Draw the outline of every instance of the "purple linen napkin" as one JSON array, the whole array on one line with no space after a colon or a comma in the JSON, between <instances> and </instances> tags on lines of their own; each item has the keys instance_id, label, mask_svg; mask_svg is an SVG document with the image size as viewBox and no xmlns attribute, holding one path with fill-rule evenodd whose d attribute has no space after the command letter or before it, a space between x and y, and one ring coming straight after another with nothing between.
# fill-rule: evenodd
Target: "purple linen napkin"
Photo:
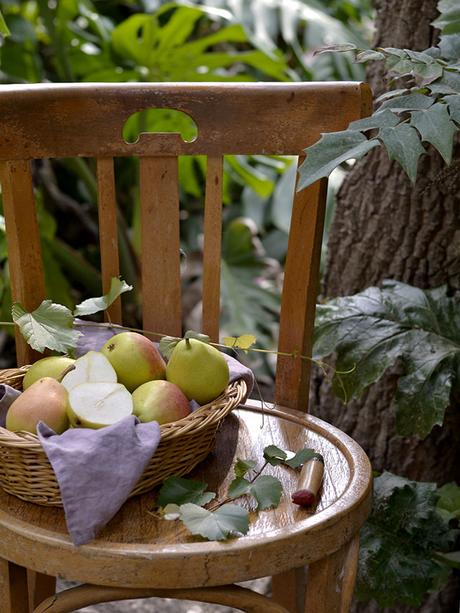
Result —
<instances>
[{"instance_id":1,"label":"purple linen napkin","mask_svg":"<svg viewBox=\"0 0 460 613\"><path fill-rule=\"evenodd\" d=\"M6 416L8 409L13 402L21 393L20 391L15 389L9 385L1 384L0 387L0 427L5 427L6 421Z\"/></svg>"},{"instance_id":2,"label":"purple linen napkin","mask_svg":"<svg viewBox=\"0 0 460 613\"><path fill-rule=\"evenodd\" d=\"M92 540L101 528L105 526L121 507L138 481L149 461L155 452L160 440L160 428L157 422L140 423L136 417L131 415L110 426L95 430L84 428L72 428L59 435L42 422L37 425L37 434L56 475L62 497L67 525L71 538L75 545L82 545Z\"/></svg>"}]
</instances>

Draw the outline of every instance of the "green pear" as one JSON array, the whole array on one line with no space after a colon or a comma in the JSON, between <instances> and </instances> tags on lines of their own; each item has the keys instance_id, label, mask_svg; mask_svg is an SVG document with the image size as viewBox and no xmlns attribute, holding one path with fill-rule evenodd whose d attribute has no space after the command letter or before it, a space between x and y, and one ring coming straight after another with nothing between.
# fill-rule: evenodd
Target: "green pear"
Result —
<instances>
[{"instance_id":1,"label":"green pear","mask_svg":"<svg viewBox=\"0 0 460 613\"><path fill-rule=\"evenodd\" d=\"M62 356L49 356L41 359L35 362L26 373L23 380L23 389L25 390L38 380L45 377L50 377L56 380L60 381L65 371L74 364L75 360Z\"/></svg>"},{"instance_id":2,"label":"green pear","mask_svg":"<svg viewBox=\"0 0 460 613\"><path fill-rule=\"evenodd\" d=\"M39 421L43 422L59 434L65 431L69 426L69 421L67 415L67 408L68 394L66 389L52 377L44 377L32 384L10 405L6 418L6 428L11 431L26 431L36 434L36 428Z\"/></svg>"},{"instance_id":3,"label":"green pear","mask_svg":"<svg viewBox=\"0 0 460 613\"><path fill-rule=\"evenodd\" d=\"M142 422L156 421L160 424L168 423L179 420L189 415L191 411L188 399L177 385L163 380L155 380L146 383L140 386L134 391L132 396L134 405L133 412L139 419Z\"/></svg>"},{"instance_id":4,"label":"green pear","mask_svg":"<svg viewBox=\"0 0 460 613\"><path fill-rule=\"evenodd\" d=\"M70 423L74 427L84 427L96 429L113 424L125 417L132 414L133 408L132 396L123 384L106 382L98 383L83 383L72 388L69 393L67 410Z\"/></svg>"},{"instance_id":5,"label":"green pear","mask_svg":"<svg viewBox=\"0 0 460 613\"><path fill-rule=\"evenodd\" d=\"M118 378L118 382L124 385L131 392L141 385L152 380L165 379L165 363L161 355L153 343L143 335L132 332L124 332L114 336L107 341L102 348L101 351L109 360L116 372Z\"/></svg>"},{"instance_id":6,"label":"green pear","mask_svg":"<svg viewBox=\"0 0 460 613\"><path fill-rule=\"evenodd\" d=\"M166 379L179 387L189 399L193 399L200 404L205 404L219 396L227 387L229 380L229 370L227 362L221 352L212 346L195 339L184 339L177 344L172 353L166 369Z\"/></svg>"}]
</instances>

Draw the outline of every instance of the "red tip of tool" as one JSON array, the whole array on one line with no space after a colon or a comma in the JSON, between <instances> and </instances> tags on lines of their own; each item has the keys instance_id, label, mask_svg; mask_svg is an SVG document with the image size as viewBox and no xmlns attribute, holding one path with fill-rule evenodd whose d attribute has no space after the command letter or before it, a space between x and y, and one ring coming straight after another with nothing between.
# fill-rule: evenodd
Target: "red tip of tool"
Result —
<instances>
[{"instance_id":1,"label":"red tip of tool","mask_svg":"<svg viewBox=\"0 0 460 613\"><path fill-rule=\"evenodd\" d=\"M292 494L292 502L298 505L303 507L307 507L311 506L315 504L316 498L312 492L308 490L298 490Z\"/></svg>"}]
</instances>

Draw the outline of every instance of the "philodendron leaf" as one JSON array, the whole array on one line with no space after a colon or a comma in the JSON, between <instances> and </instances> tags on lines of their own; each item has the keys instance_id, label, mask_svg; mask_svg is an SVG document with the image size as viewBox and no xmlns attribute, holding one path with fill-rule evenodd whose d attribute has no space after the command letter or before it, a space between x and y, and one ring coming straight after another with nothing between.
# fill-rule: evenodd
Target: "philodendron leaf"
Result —
<instances>
[{"instance_id":1,"label":"philodendron leaf","mask_svg":"<svg viewBox=\"0 0 460 613\"><path fill-rule=\"evenodd\" d=\"M450 164L452 158L453 142L453 138L458 129L451 119L446 104L437 103L426 110L411 112L411 125L417 129L421 136L422 140L431 143L439 152L447 164Z\"/></svg>"},{"instance_id":2,"label":"philodendron leaf","mask_svg":"<svg viewBox=\"0 0 460 613\"><path fill-rule=\"evenodd\" d=\"M88 299L76 306L74 313L75 316L81 316L93 314L106 309L122 294L133 289L133 287L129 285L123 280L113 277L111 280L110 288L108 293L102 296Z\"/></svg>"},{"instance_id":3,"label":"philodendron leaf","mask_svg":"<svg viewBox=\"0 0 460 613\"><path fill-rule=\"evenodd\" d=\"M460 389L458 366L460 358L460 292L450 297L445 287L431 290L422 290L396 281L385 281L381 289L372 287L356 295L337 298L324 305L318 305L315 332L314 355L318 358L337 353L336 371L351 371L346 374L334 374L333 387L336 394L346 401L352 397L358 397L366 387L378 380L399 357L406 372L399 379L397 392L394 398L397 428L400 434L406 435L415 434L425 438L435 424L442 424L445 410L449 404L452 390Z\"/></svg>"},{"instance_id":4,"label":"philodendron leaf","mask_svg":"<svg viewBox=\"0 0 460 613\"><path fill-rule=\"evenodd\" d=\"M192 534L201 536L209 540L223 540L234 533L245 534L249 531L249 513L241 507L233 504L226 504L214 511L214 513L194 504L188 503L180 506L181 514L181 519Z\"/></svg>"},{"instance_id":5,"label":"philodendron leaf","mask_svg":"<svg viewBox=\"0 0 460 613\"><path fill-rule=\"evenodd\" d=\"M234 472L236 477L244 477L249 471L254 469L257 464L257 462L253 460L243 459L238 458L236 463L234 467Z\"/></svg>"},{"instance_id":6,"label":"philodendron leaf","mask_svg":"<svg viewBox=\"0 0 460 613\"><path fill-rule=\"evenodd\" d=\"M378 136L382 141L386 148L390 159L396 160L402 167L413 183L415 183L417 172L418 161L420 156L426 152L421 144L417 131L412 127L406 124L400 124L394 127L386 127L379 130Z\"/></svg>"},{"instance_id":7,"label":"philodendron leaf","mask_svg":"<svg viewBox=\"0 0 460 613\"><path fill-rule=\"evenodd\" d=\"M73 329L73 316L71 311L63 305L55 304L50 300L44 300L38 308L29 313L20 304L15 303L12 308L12 316L13 320L18 326L22 334L31 347L37 351L42 352L47 348L62 353L73 352L81 333Z\"/></svg>"},{"instance_id":8,"label":"philodendron leaf","mask_svg":"<svg viewBox=\"0 0 460 613\"><path fill-rule=\"evenodd\" d=\"M182 505L185 503L193 503L197 505L203 505L208 503L215 497L215 493L206 491L207 487L206 483L190 479L172 476L166 479L163 484L158 494L157 503L159 507L165 507L170 504Z\"/></svg>"},{"instance_id":9,"label":"philodendron leaf","mask_svg":"<svg viewBox=\"0 0 460 613\"><path fill-rule=\"evenodd\" d=\"M450 570L437 561L437 552L447 552L456 538L456 531L449 528L448 524L439 514L436 507L438 495L435 484L410 481L389 473L384 473L374 480L374 499L372 512L361 533L357 595L360 600L375 599L381 608L398 603L403 603L418 607L427 591L440 587L450 574Z\"/></svg>"},{"instance_id":10,"label":"philodendron leaf","mask_svg":"<svg viewBox=\"0 0 460 613\"><path fill-rule=\"evenodd\" d=\"M345 130L345 131L322 134L319 141L305 150L307 155L305 160L299 169L299 179L297 191L299 191L310 185L319 179L328 176L338 166L343 162L349 159L360 159L369 151L375 147L380 146L380 142L376 139L369 140L360 132L352 130Z\"/></svg>"}]
</instances>

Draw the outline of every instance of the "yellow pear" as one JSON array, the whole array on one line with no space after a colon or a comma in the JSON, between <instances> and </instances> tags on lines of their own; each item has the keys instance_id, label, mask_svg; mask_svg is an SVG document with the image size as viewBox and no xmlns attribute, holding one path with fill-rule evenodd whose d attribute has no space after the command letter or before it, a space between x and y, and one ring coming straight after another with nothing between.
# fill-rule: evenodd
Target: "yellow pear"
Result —
<instances>
[{"instance_id":1,"label":"yellow pear","mask_svg":"<svg viewBox=\"0 0 460 613\"><path fill-rule=\"evenodd\" d=\"M24 377L23 384L23 389L25 390L38 380L45 377L50 377L59 381L66 370L74 364L74 360L64 356L49 356L41 359L35 362L29 369Z\"/></svg>"},{"instance_id":2,"label":"yellow pear","mask_svg":"<svg viewBox=\"0 0 460 613\"><path fill-rule=\"evenodd\" d=\"M175 384L182 390L189 400L193 399L200 404L204 404L218 397L227 387L229 380L229 370L227 362L221 352L207 343L194 339L186 339L179 341L174 349L166 369L166 380Z\"/></svg>"},{"instance_id":3,"label":"yellow pear","mask_svg":"<svg viewBox=\"0 0 460 613\"><path fill-rule=\"evenodd\" d=\"M11 404L6 417L6 428L11 431L26 431L36 434L36 428L39 421L43 422L59 434L65 431L69 426L67 414L67 406L68 394L66 389L52 377L44 377L32 384Z\"/></svg>"}]
</instances>

